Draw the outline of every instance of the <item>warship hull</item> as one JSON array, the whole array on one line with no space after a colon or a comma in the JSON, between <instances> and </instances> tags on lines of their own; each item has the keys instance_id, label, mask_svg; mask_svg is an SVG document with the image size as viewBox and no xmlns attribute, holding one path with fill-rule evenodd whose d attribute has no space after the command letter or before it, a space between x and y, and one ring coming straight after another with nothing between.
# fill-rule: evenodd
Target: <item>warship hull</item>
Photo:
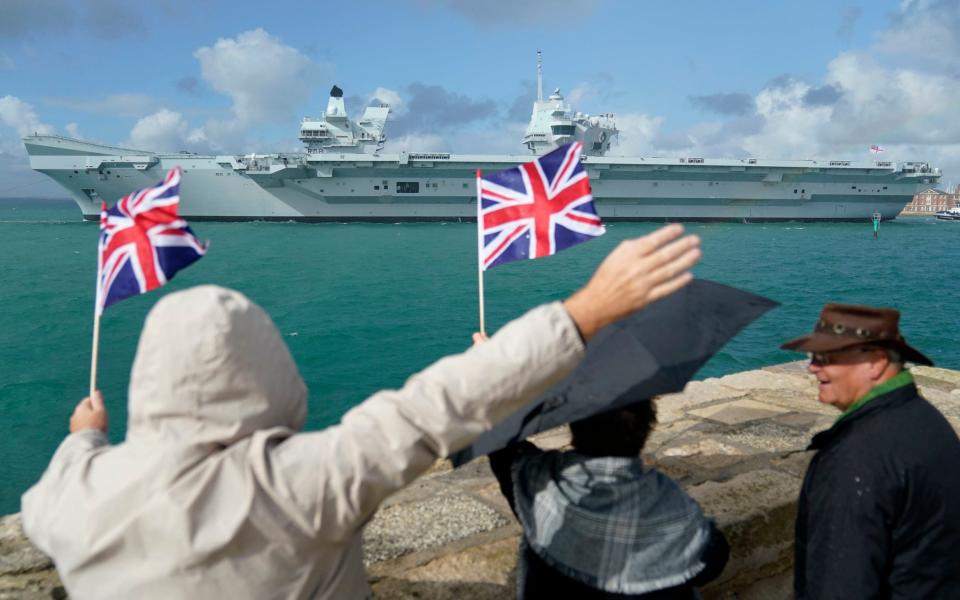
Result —
<instances>
[{"instance_id":1,"label":"warship hull","mask_svg":"<svg viewBox=\"0 0 960 600\"><path fill-rule=\"evenodd\" d=\"M102 145L56 136L36 136L23 138L33 169L52 178L72 195L85 219L98 220L102 200L111 204L131 191L157 183L170 168L178 165L183 169L180 214L189 220L358 221L455 221L476 219L476 170L493 171L531 160L529 156L503 156L400 153L379 155L322 153L225 156L151 152ZM584 158L598 212L605 221L868 221L876 211L886 220L895 218L916 193L938 182L940 172L922 163L827 161L768 161L752 159L588 157Z\"/></svg>"}]
</instances>

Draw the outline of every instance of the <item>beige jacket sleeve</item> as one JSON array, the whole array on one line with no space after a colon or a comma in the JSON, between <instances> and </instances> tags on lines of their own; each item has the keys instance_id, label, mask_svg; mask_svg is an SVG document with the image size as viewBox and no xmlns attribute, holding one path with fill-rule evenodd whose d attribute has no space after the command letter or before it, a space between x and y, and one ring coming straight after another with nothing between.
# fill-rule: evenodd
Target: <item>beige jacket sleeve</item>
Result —
<instances>
[{"instance_id":1,"label":"beige jacket sleeve","mask_svg":"<svg viewBox=\"0 0 960 600\"><path fill-rule=\"evenodd\" d=\"M322 431L294 435L271 449L269 460L272 478L281 495L294 503L304 525L321 539L334 542L349 539L365 523L383 499L412 481L436 460L462 448L568 374L581 360L585 348L575 325L560 302L538 307L505 326L488 341L458 355L447 357L411 377L401 390L379 392L347 413L339 425Z\"/></svg>"},{"instance_id":2,"label":"beige jacket sleeve","mask_svg":"<svg viewBox=\"0 0 960 600\"><path fill-rule=\"evenodd\" d=\"M24 494L21 501L23 529L33 543L48 554L53 550L49 533L44 525L49 519L50 511L54 510L57 502L70 476L86 466L98 450L109 448L110 444L106 434L98 430L86 429L68 435L59 446L39 482Z\"/></svg>"}]
</instances>

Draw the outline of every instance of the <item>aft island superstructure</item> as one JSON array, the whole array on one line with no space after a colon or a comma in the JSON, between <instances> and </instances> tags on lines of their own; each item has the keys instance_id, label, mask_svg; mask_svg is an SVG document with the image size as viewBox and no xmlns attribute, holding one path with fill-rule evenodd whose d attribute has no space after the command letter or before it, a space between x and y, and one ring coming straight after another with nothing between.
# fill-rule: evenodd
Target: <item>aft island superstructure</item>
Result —
<instances>
[{"instance_id":1,"label":"aft island superstructure","mask_svg":"<svg viewBox=\"0 0 960 600\"><path fill-rule=\"evenodd\" d=\"M599 215L605 220L702 221L869 221L874 212L893 220L917 192L938 183L941 171L923 162L896 163L892 161L717 159L698 157L619 157L606 155L619 134L612 115L588 115L573 111L557 89L544 101L538 59L538 97L522 143L530 153L514 155L465 155L436 152L383 153L389 106L368 106L357 122L348 119L341 89L334 85L323 117L303 119L299 134L306 151L287 154L211 155L154 152L104 145L52 135L32 135L23 139L32 168L51 177L68 191L88 220L98 220L102 200L112 203L129 192L156 183L173 165L183 167L180 214L191 220L418 221L474 220L476 216L475 172L509 168L572 140L583 142L583 159Z\"/></svg>"}]
</instances>

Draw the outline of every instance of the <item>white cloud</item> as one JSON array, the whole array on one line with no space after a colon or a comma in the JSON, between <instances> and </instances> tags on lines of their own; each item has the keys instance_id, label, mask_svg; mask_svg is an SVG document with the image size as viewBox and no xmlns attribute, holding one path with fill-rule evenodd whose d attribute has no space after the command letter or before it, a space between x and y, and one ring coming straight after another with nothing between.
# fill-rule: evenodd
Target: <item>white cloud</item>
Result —
<instances>
[{"instance_id":1,"label":"white cloud","mask_svg":"<svg viewBox=\"0 0 960 600\"><path fill-rule=\"evenodd\" d=\"M655 151L654 142L664 121L663 117L654 117L641 113L627 113L616 116L616 122L619 132L618 141L608 154L612 155L633 156L648 155Z\"/></svg>"},{"instance_id":2,"label":"white cloud","mask_svg":"<svg viewBox=\"0 0 960 600\"><path fill-rule=\"evenodd\" d=\"M917 0L901 2L900 14L896 16L894 25L878 34L874 51L884 54L888 60L901 61L914 60L918 66L933 65L938 67L957 68L960 63L960 4L954 0Z\"/></svg>"},{"instance_id":3,"label":"white cloud","mask_svg":"<svg viewBox=\"0 0 960 600\"><path fill-rule=\"evenodd\" d=\"M881 137L888 143L915 143L938 144L960 142L960 104L956 101L960 94L960 80L946 74L882 66L866 55L844 54L833 60L828 67L828 80L844 89L844 100L835 106L827 139L841 143L861 142L870 137Z\"/></svg>"},{"instance_id":4,"label":"white cloud","mask_svg":"<svg viewBox=\"0 0 960 600\"><path fill-rule=\"evenodd\" d=\"M812 87L802 81L792 80L770 86L762 90L755 98L756 114L764 119L764 126L760 132L746 136L740 144L748 155L763 158L783 158L806 159L817 157L822 151L817 133L829 119L832 109L828 106L808 106L803 99Z\"/></svg>"},{"instance_id":5,"label":"white cloud","mask_svg":"<svg viewBox=\"0 0 960 600\"><path fill-rule=\"evenodd\" d=\"M138 120L131 131L127 144L134 148L155 151L177 151L185 149L191 132L187 122L180 113L164 108L157 112Z\"/></svg>"},{"instance_id":6,"label":"white cloud","mask_svg":"<svg viewBox=\"0 0 960 600\"><path fill-rule=\"evenodd\" d=\"M15 68L16 64L14 60L11 57L4 53L0 53L0 70L10 70Z\"/></svg>"},{"instance_id":7,"label":"white cloud","mask_svg":"<svg viewBox=\"0 0 960 600\"><path fill-rule=\"evenodd\" d=\"M395 138L389 140L387 148L390 153L396 153L404 151L411 152L428 152L449 151L449 146L447 142L437 134L428 134L412 133Z\"/></svg>"},{"instance_id":8,"label":"white cloud","mask_svg":"<svg viewBox=\"0 0 960 600\"><path fill-rule=\"evenodd\" d=\"M583 106L583 100L598 96L597 90L590 83L580 83L572 88L565 96L565 100L573 107Z\"/></svg>"},{"instance_id":9,"label":"white cloud","mask_svg":"<svg viewBox=\"0 0 960 600\"><path fill-rule=\"evenodd\" d=\"M756 116L762 118L760 130L740 136L735 143L747 155L765 158L872 158L867 152L870 144L878 143L887 149L886 157L894 161L911 160L928 161L944 170L946 176L960 172L960 104L956 100L960 95L960 80L946 73L883 65L868 52L841 54L829 63L824 81L842 92L837 102L827 105L812 105L804 100L813 86L797 80L779 81L761 90L756 96Z\"/></svg>"},{"instance_id":10,"label":"white cloud","mask_svg":"<svg viewBox=\"0 0 960 600\"><path fill-rule=\"evenodd\" d=\"M63 197L66 193L49 179L31 170L23 144L19 138L36 132L46 134L54 133L53 127L40 121L32 106L16 97L8 95L0 98L0 197L19 197L38 196Z\"/></svg>"},{"instance_id":11,"label":"white cloud","mask_svg":"<svg viewBox=\"0 0 960 600\"><path fill-rule=\"evenodd\" d=\"M401 112L405 109L403 100L399 92L388 88L378 87L375 91L368 96L366 103L368 105L372 102L377 101L388 104L393 112Z\"/></svg>"},{"instance_id":12,"label":"white cloud","mask_svg":"<svg viewBox=\"0 0 960 600\"><path fill-rule=\"evenodd\" d=\"M298 50L285 44L261 28L239 34L236 38L222 38L210 47L201 47L193 53L199 63L202 77L213 90L228 97L232 103L227 118L207 120L202 126L192 126L180 112L148 103L149 97L132 94L125 98L129 107L151 108L154 112L138 120L130 132L128 144L141 149L174 151L185 150L201 152L227 152L264 151L265 147L252 148L250 140L259 125L275 122L291 125L306 103L318 79L322 79L324 67L313 62ZM106 101L101 101L91 106L102 107ZM117 103L123 98L115 97L111 100Z\"/></svg>"},{"instance_id":13,"label":"white cloud","mask_svg":"<svg viewBox=\"0 0 960 600\"><path fill-rule=\"evenodd\" d=\"M233 39L219 39L213 47L201 47L193 53L200 64L202 76L214 90L231 98L233 103L232 110L236 120L246 125L267 122L288 122L295 117L300 107L307 101L320 74L320 67L296 49L285 45L261 28L242 33Z\"/></svg>"},{"instance_id":14,"label":"white cloud","mask_svg":"<svg viewBox=\"0 0 960 600\"><path fill-rule=\"evenodd\" d=\"M837 55L826 65L823 81L813 83L782 76L753 95L754 109L748 114L733 116L725 120L697 123L681 130L665 130L664 123L656 117L620 116L621 146L617 153L628 154L666 151L667 155L724 156L751 156L774 159L837 158L864 159L875 158L867 152L870 144L880 144L888 149L884 157L894 161L921 160L943 168L944 180L960 178L960 76L960 4L953 0L911 0L902 3L902 11L885 31L877 33L873 46Z\"/></svg>"},{"instance_id":15,"label":"white cloud","mask_svg":"<svg viewBox=\"0 0 960 600\"><path fill-rule=\"evenodd\" d=\"M71 122L65 126L68 136L77 139L85 139L81 132L78 124Z\"/></svg>"},{"instance_id":16,"label":"white cloud","mask_svg":"<svg viewBox=\"0 0 960 600\"><path fill-rule=\"evenodd\" d=\"M11 95L0 97L0 122L16 130L19 136L26 136L34 133L49 134L55 132L52 126L42 123L31 105Z\"/></svg>"}]
</instances>

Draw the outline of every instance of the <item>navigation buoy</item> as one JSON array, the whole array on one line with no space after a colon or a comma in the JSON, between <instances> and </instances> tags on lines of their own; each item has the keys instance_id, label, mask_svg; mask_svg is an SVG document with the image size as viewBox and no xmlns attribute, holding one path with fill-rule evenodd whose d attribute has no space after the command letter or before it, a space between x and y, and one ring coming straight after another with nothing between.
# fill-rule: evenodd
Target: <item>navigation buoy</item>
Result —
<instances>
[{"instance_id":1,"label":"navigation buoy","mask_svg":"<svg viewBox=\"0 0 960 600\"><path fill-rule=\"evenodd\" d=\"M872 216L873 230L873 235L874 239L878 239L878 232L880 223L882 219L882 214L875 210Z\"/></svg>"}]
</instances>

